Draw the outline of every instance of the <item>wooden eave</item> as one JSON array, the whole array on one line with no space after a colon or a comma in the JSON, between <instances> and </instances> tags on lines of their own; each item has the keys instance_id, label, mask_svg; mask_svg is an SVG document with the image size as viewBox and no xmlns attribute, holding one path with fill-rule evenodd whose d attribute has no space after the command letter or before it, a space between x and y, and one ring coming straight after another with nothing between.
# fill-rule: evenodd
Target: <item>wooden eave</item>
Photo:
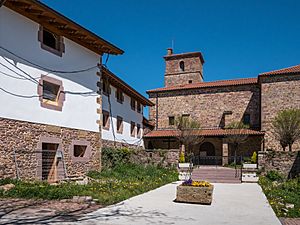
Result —
<instances>
[{"instance_id":1,"label":"wooden eave","mask_svg":"<svg viewBox=\"0 0 300 225\"><path fill-rule=\"evenodd\" d=\"M116 55L122 54L125 52L112 44L106 41L92 32L88 30L49 7L39 1L33 0L6 0L4 4L5 6L14 11L38 23L52 32L58 35L63 36L75 42L96 53L101 55L105 53Z\"/></svg>"},{"instance_id":2,"label":"wooden eave","mask_svg":"<svg viewBox=\"0 0 300 225\"><path fill-rule=\"evenodd\" d=\"M114 74L111 71L104 67L102 67L102 75L107 78L109 83L113 86L120 89L129 96L140 102L143 106L154 106L154 103L153 103L149 100L143 96L129 85Z\"/></svg>"}]
</instances>

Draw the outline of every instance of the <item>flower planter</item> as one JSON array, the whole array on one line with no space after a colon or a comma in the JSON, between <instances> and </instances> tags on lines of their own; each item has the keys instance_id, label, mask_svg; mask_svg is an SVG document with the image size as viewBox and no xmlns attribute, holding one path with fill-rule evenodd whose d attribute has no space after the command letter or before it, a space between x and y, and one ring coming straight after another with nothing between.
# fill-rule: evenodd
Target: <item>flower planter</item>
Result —
<instances>
[{"instance_id":1,"label":"flower planter","mask_svg":"<svg viewBox=\"0 0 300 225\"><path fill-rule=\"evenodd\" d=\"M188 163L180 163L178 164L179 172L179 180L189 180L191 176L191 174L192 164Z\"/></svg>"},{"instance_id":2,"label":"flower planter","mask_svg":"<svg viewBox=\"0 0 300 225\"><path fill-rule=\"evenodd\" d=\"M257 164L249 163L244 163L243 166L244 169L256 169L257 168Z\"/></svg>"},{"instance_id":3,"label":"flower planter","mask_svg":"<svg viewBox=\"0 0 300 225\"><path fill-rule=\"evenodd\" d=\"M208 204L208 205L212 203L213 189L214 188L213 185L212 185L208 187L203 187L187 186L179 185L178 187L177 185L176 202L190 203L203 204Z\"/></svg>"},{"instance_id":4,"label":"flower planter","mask_svg":"<svg viewBox=\"0 0 300 225\"><path fill-rule=\"evenodd\" d=\"M179 169L189 169L190 167L190 163L179 163L178 165Z\"/></svg>"}]
</instances>

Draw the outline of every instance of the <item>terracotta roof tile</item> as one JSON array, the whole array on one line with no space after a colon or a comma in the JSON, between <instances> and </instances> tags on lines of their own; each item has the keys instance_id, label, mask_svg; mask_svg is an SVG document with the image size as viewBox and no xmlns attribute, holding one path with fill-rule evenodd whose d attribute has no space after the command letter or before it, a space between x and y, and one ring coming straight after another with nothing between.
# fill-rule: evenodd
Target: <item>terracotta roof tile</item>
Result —
<instances>
[{"instance_id":1,"label":"terracotta roof tile","mask_svg":"<svg viewBox=\"0 0 300 225\"><path fill-rule=\"evenodd\" d=\"M239 134L248 135L264 135L264 132L260 131L253 130L249 129L203 129L195 132L204 136L227 136ZM164 137L175 137L179 136L179 131L177 130L154 130L143 136L147 138Z\"/></svg>"},{"instance_id":2,"label":"terracotta roof tile","mask_svg":"<svg viewBox=\"0 0 300 225\"><path fill-rule=\"evenodd\" d=\"M290 67L277 70L272 71L259 74L259 76L275 75L288 74L295 74L300 73L300 64L295 66Z\"/></svg>"},{"instance_id":3,"label":"terracotta roof tile","mask_svg":"<svg viewBox=\"0 0 300 225\"><path fill-rule=\"evenodd\" d=\"M224 80L209 82L201 82L189 84L180 85L176 86L167 87L159 88L151 90L148 90L147 93L156 92L171 91L175 90L192 89L204 88L213 87L232 86L243 85L252 84L256 84L258 80L257 78L244 78L242 79L228 80Z\"/></svg>"}]
</instances>

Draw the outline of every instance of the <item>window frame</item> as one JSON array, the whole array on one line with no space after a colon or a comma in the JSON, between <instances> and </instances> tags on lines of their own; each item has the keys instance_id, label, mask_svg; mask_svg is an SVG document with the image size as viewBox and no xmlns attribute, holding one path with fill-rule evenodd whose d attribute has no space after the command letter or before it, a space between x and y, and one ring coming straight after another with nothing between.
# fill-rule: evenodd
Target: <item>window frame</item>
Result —
<instances>
[{"instance_id":1,"label":"window frame","mask_svg":"<svg viewBox=\"0 0 300 225\"><path fill-rule=\"evenodd\" d=\"M142 125L138 124L136 126L137 133L136 131L137 135L137 138L140 138L141 136L142 128L141 130L141 126Z\"/></svg>"},{"instance_id":2,"label":"window frame","mask_svg":"<svg viewBox=\"0 0 300 225\"><path fill-rule=\"evenodd\" d=\"M117 116L117 124L116 129L117 127L117 133L122 134L123 132L123 125L124 121L123 123L123 118L119 116ZM120 126L119 124L120 121Z\"/></svg>"},{"instance_id":3,"label":"window frame","mask_svg":"<svg viewBox=\"0 0 300 225\"><path fill-rule=\"evenodd\" d=\"M70 158L71 156L71 160L73 163L80 162L88 162L90 160L92 149L90 142L86 140L72 140L72 142L70 146L69 152ZM86 146L85 153L83 157L75 157L74 154L74 147L77 146Z\"/></svg>"},{"instance_id":4,"label":"window frame","mask_svg":"<svg viewBox=\"0 0 300 225\"><path fill-rule=\"evenodd\" d=\"M115 96L117 100L117 102L120 102L118 103L123 104L124 100L124 95L123 91L119 88L116 88Z\"/></svg>"},{"instance_id":5,"label":"window frame","mask_svg":"<svg viewBox=\"0 0 300 225\"><path fill-rule=\"evenodd\" d=\"M108 80L104 79L102 79L101 86L102 93L107 96L110 95L111 91L110 84Z\"/></svg>"},{"instance_id":6,"label":"window frame","mask_svg":"<svg viewBox=\"0 0 300 225\"><path fill-rule=\"evenodd\" d=\"M107 130L111 129L110 128L110 115L108 111L104 110L102 110L102 129ZM105 117L107 117L106 121L105 122Z\"/></svg>"},{"instance_id":7,"label":"window frame","mask_svg":"<svg viewBox=\"0 0 300 225\"><path fill-rule=\"evenodd\" d=\"M185 71L185 62L181 60L179 63L179 67L181 71Z\"/></svg>"},{"instance_id":8,"label":"window frame","mask_svg":"<svg viewBox=\"0 0 300 225\"><path fill-rule=\"evenodd\" d=\"M58 35L54 32L48 29L43 27L44 26L39 26L38 36L38 40L41 44L41 48L45 50L58 56L62 57L62 54L65 53L65 47L64 40L63 36ZM52 47L45 44L44 41L44 31L45 31L53 35L53 36L57 36L55 37L56 41L56 48L52 48Z\"/></svg>"},{"instance_id":9,"label":"window frame","mask_svg":"<svg viewBox=\"0 0 300 225\"><path fill-rule=\"evenodd\" d=\"M141 103L137 101L136 106L137 111L138 113L142 113L142 104Z\"/></svg>"},{"instance_id":10,"label":"window frame","mask_svg":"<svg viewBox=\"0 0 300 225\"><path fill-rule=\"evenodd\" d=\"M62 81L45 75L42 75L39 81L37 92L38 94L41 107L58 111L62 111L64 100L65 102L65 96L64 89ZM44 81L51 84L59 86L59 88L56 101L52 101L48 99L44 99L44 88L43 90Z\"/></svg>"},{"instance_id":11,"label":"window frame","mask_svg":"<svg viewBox=\"0 0 300 225\"><path fill-rule=\"evenodd\" d=\"M130 106L131 104L131 108L134 112L136 109L136 100L135 99L131 97ZM134 106L133 104L134 102Z\"/></svg>"},{"instance_id":12,"label":"window frame","mask_svg":"<svg viewBox=\"0 0 300 225\"><path fill-rule=\"evenodd\" d=\"M131 137L136 137L136 126L135 122L131 121L130 125L131 123L130 129L130 133Z\"/></svg>"},{"instance_id":13,"label":"window frame","mask_svg":"<svg viewBox=\"0 0 300 225\"><path fill-rule=\"evenodd\" d=\"M175 116L168 116L169 127L170 126L174 126L175 124ZM172 125L171 123L171 118L173 121Z\"/></svg>"}]
</instances>

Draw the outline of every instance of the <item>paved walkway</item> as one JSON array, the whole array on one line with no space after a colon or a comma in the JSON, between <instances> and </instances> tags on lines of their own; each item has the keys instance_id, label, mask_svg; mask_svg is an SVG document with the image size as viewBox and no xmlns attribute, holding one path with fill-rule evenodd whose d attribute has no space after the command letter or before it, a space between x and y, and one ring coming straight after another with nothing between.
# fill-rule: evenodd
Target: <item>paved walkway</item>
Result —
<instances>
[{"instance_id":1,"label":"paved walkway","mask_svg":"<svg viewBox=\"0 0 300 225\"><path fill-rule=\"evenodd\" d=\"M213 202L211 206L204 205L177 203L173 202L175 196L177 183L169 184L157 189L141 195L134 197L123 202L109 207L100 209L79 220L80 224L125 225L145 225L149 224L196 225L221 225L225 224L230 225L279 225L281 224L274 213L260 187L258 184L215 184Z\"/></svg>"}]
</instances>

